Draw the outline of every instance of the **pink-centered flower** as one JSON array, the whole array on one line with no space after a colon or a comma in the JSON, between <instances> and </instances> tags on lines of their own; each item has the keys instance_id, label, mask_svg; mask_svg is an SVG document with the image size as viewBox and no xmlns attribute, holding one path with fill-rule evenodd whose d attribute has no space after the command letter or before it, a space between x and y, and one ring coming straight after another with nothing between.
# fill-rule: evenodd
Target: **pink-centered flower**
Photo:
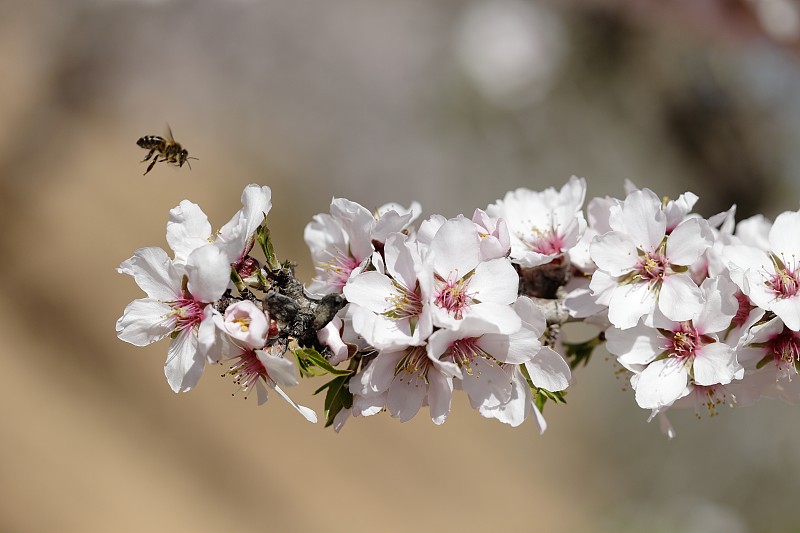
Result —
<instances>
[{"instance_id":1,"label":"pink-centered flower","mask_svg":"<svg viewBox=\"0 0 800 533\"><path fill-rule=\"evenodd\" d=\"M735 286L724 278L707 279L702 286L704 302L699 311L689 320L677 322L671 321L659 314L655 315L653 327L642 324L626 330L610 328L606 331L607 342L606 347L624 367L634 372L631 382L636 392L637 403L643 408L658 409L668 406L691 391L689 384L704 386L723 385L730 383L735 377L740 368L733 348L719 339L719 335L728 328L739 307L734 297Z\"/></svg>"},{"instance_id":2,"label":"pink-centered flower","mask_svg":"<svg viewBox=\"0 0 800 533\"><path fill-rule=\"evenodd\" d=\"M741 245L732 245L724 248L723 253L732 279L756 306L775 313L787 327L794 331L800 331L800 231L800 212L785 212L777 217L769 232L769 249L765 250L753 246Z\"/></svg>"},{"instance_id":3,"label":"pink-centered flower","mask_svg":"<svg viewBox=\"0 0 800 533\"><path fill-rule=\"evenodd\" d=\"M434 324L440 327L456 328L461 320L469 316L479 318L493 325L499 333L512 333L520 328L520 319L509 306L516 300L519 281L518 275L509 260L504 258L482 261L481 240L474 223L462 216L446 221L435 234L423 258L423 267L419 275L422 292L428 295L433 315Z\"/></svg>"},{"instance_id":4,"label":"pink-centered flower","mask_svg":"<svg viewBox=\"0 0 800 533\"><path fill-rule=\"evenodd\" d=\"M216 338L213 317L215 313L211 304L220 298L227 287L230 277L230 264L218 248L209 244L194 250L187 256L185 264L172 261L162 249L153 247L140 249L120 266L119 272L131 275L148 297L131 302L117 322L116 329L119 338L137 346L145 346L169 336L171 339L164 371L170 386L176 392L189 390L197 384L207 360L216 361L220 355L215 351Z\"/></svg>"},{"instance_id":5,"label":"pink-centered flower","mask_svg":"<svg viewBox=\"0 0 800 533\"><path fill-rule=\"evenodd\" d=\"M687 272L688 267L698 260L711 244L712 235L706 221L698 218L689 218L679 224L667 235L667 219L657 195L645 189L631 193L622 205L613 207L609 221L612 231L595 238L590 247L591 256L598 269L593 275L590 286L597 303L608 306L608 317L611 323L622 329L633 327L643 315L650 321L657 309L669 319L675 321L688 320L699 311L703 303L700 290Z\"/></svg>"},{"instance_id":6,"label":"pink-centered flower","mask_svg":"<svg viewBox=\"0 0 800 533\"><path fill-rule=\"evenodd\" d=\"M529 268L548 263L575 246L586 227L586 223L581 210L585 198L586 184L584 179L573 176L559 191L551 188L538 192L522 188L507 193L504 198L487 207L486 211L492 218L502 218L507 224L511 242L510 260L523 267Z\"/></svg>"}]
</instances>

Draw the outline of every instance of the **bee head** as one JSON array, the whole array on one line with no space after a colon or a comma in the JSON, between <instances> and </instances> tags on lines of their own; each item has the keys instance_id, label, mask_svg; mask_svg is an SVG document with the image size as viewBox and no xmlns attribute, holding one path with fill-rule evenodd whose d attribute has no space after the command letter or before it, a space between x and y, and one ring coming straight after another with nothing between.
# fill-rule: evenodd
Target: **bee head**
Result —
<instances>
[{"instance_id":1,"label":"bee head","mask_svg":"<svg viewBox=\"0 0 800 533\"><path fill-rule=\"evenodd\" d=\"M183 164L186 163L188 164L187 160L189 159L188 152L186 149L182 149L179 153L178 155L178 159L179 167L182 167ZM191 170L191 166L189 163L189 167Z\"/></svg>"},{"instance_id":2,"label":"bee head","mask_svg":"<svg viewBox=\"0 0 800 533\"><path fill-rule=\"evenodd\" d=\"M146 142L146 137L142 137L137 140L137 145L140 147L145 148Z\"/></svg>"}]
</instances>

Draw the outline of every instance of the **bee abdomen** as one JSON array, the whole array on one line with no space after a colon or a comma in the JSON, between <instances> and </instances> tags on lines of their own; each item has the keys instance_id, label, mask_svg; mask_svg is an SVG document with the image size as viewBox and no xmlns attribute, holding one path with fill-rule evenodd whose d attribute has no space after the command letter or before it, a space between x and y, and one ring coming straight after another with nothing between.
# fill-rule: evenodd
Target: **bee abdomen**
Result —
<instances>
[{"instance_id":1,"label":"bee abdomen","mask_svg":"<svg viewBox=\"0 0 800 533\"><path fill-rule=\"evenodd\" d=\"M165 143L165 139L159 136L151 135L141 137L137 142L137 145L141 147L146 149L150 149L157 148L161 146Z\"/></svg>"}]
</instances>

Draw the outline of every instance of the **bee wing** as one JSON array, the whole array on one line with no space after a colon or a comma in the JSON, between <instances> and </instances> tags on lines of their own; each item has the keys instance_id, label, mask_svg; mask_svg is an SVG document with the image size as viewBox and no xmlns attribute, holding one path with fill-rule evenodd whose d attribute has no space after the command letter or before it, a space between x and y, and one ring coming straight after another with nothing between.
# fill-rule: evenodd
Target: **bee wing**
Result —
<instances>
[{"instance_id":1,"label":"bee wing","mask_svg":"<svg viewBox=\"0 0 800 533\"><path fill-rule=\"evenodd\" d=\"M166 124L167 130L167 137L169 141L173 143L175 142L171 128L168 123Z\"/></svg>"}]
</instances>

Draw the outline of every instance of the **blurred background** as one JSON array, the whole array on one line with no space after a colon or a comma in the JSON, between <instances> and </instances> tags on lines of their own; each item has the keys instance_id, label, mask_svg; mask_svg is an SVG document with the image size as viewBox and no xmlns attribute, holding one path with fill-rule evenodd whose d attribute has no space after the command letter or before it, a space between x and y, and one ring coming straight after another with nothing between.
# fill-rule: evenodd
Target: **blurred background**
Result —
<instances>
[{"instance_id":1,"label":"blurred background","mask_svg":"<svg viewBox=\"0 0 800 533\"><path fill-rule=\"evenodd\" d=\"M795 407L768 401L718 414L675 412L671 417L679 436L670 443L647 418L603 351L578 372L566 406L547 405L548 432L539 437L531 423L516 429L479 417L460 396L447 423L437 428L424 415L404 425L386 415L350 420L340 434L309 424L276 396L263 408L232 394L235 385L212 366L192 393L175 396L164 380L165 342L141 350L117 340L113 326L128 301L143 296L132 280L114 271L138 246L163 245L168 210L185 198L200 204L218 228L240 207L241 188L253 182L273 187L273 208L268 218L279 256L300 262L300 277L309 281L312 271L301 233L305 224L339 195L373 208L389 201L422 201L425 215L471 213L518 187L561 186L573 173L588 179L589 196L622 195L624 178L673 197L688 189L702 197L696 209L707 217L737 203L739 217L798 209L800 188L800 8L794 0L381 1L269 0L257 1L5 0L0 21L0 292L1 360L0 531L426 531L467 530L764 532L798 530L797 490L800 486L800 420ZM167 123L193 157L192 170L159 164L145 177L138 137L163 134ZM292 396L322 413L322 399L308 396L319 383L304 383Z\"/></svg>"}]
</instances>

